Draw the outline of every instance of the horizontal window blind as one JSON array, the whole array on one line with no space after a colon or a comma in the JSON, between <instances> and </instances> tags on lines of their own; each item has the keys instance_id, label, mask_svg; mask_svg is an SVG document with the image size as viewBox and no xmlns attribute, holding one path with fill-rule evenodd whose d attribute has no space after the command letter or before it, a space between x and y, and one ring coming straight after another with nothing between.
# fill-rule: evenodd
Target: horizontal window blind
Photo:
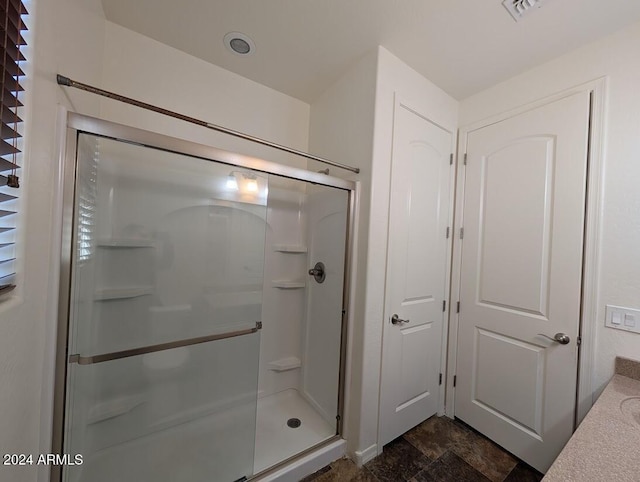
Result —
<instances>
[{"instance_id":1,"label":"horizontal window blind","mask_svg":"<svg viewBox=\"0 0 640 482\"><path fill-rule=\"evenodd\" d=\"M19 180L17 173L21 159L20 154L22 149L20 109L23 105L21 101L23 89L21 79L25 75L21 67L25 60L23 48L27 45L23 35L26 29L24 18L28 13L23 3L19 0L0 0L0 36L2 63L0 74L1 83L0 90L0 295L10 292L15 286L16 226Z\"/></svg>"},{"instance_id":2,"label":"horizontal window blind","mask_svg":"<svg viewBox=\"0 0 640 482\"><path fill-rule=\"evenodd\" d=\"M77 197L78 201L77 236L77 247L78 251L77 258L79 265L86 263L93 257L96 245L96 216L97 184L99 149L98 139L92 136L80 136L78 143L78 158L82 160L82 165L78 167L77 176Z\"/></svg>"}]
</instances>

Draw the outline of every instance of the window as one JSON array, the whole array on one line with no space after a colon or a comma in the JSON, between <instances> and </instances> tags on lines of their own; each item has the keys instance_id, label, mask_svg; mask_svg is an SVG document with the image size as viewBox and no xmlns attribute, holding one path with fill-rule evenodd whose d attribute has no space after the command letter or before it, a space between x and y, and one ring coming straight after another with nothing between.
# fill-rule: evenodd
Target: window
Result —
<instances>
[{"instance_id":1,"label":"window","mask_svg":"<svg viewBox=\"0 0 640 482\"><path fill-rule=\"evenodd\" d=\"M25 89L20 85L21 78L25 75L20 64L25 61L22 50L26 44L22 33L27 29L22 18L28 14L21 0L0 0L0 42L2 46L1 86L0 111L0 295L10 292L15 286L15 245L16 217L19 179L17 174L22 146L21 135L21 92Z\"/></svg>"},{"instance_id":2,"label":"window","mask_svg":"<svg viewBox=\"0 0 640 482\"><path fill-rule=\"evenodd\" d=\"M78 199L78 229L77 233L78 241L78 260L80 265L90 260L93 256L95 250L96 240L95 236L96 226L97 175L98 169L99 148L98 139L90 136L81 136L78 140L78 150L79 158L87 160L83 167L78 169L78 189L77 193Z\"/></svg>"}]
</instances>

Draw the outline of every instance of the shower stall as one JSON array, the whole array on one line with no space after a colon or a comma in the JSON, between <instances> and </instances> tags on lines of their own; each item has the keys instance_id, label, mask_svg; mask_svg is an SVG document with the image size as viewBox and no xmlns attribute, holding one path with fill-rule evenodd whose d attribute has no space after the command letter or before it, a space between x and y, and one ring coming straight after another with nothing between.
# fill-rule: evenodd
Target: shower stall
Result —
<instances>
[{"instance_id":1,"label":"shower stall","mask_svg":"<svg viewBox=\"0 0 640 482\"><path fill-rule=\"evenodd\" d=\"M344 396L349 251L356 189L353 182L240 155L75 114L69 114L65 174L63 238L55 412L54 446L61 454L82 455L82 464L54 467L52 480L70 482L183 482L247 480L273 470L340 438Z\"/></svg>"}]
</instances>

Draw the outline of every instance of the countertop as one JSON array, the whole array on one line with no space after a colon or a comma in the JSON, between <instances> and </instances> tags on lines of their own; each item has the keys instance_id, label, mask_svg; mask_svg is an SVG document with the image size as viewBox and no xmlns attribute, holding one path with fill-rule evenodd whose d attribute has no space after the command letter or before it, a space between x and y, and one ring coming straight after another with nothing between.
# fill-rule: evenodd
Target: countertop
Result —
<instances>
[{"instance_id":1,"label":"countertop","mask_svg":"<svg viewBox=\"0 0 640 482\"><path fill-rule=\"evenodd\" d=\"M639 365L630 360L620 359L616 362L616 374L612 379L544 477L543 482L588 481L611 482L640 482L640 412L635 413L636 419L630 414L621 412L621 402L630 397L640 397L640 380L636 379L636 374L640 374ZM640 400L626 402L625 408L635 404L640 408Z\"/></svg>"}]
</instances>

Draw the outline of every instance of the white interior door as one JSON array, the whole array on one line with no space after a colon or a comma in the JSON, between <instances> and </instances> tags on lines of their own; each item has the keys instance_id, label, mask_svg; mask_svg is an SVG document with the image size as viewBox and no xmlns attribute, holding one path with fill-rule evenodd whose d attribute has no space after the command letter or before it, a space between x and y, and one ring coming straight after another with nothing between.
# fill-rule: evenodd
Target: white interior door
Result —
<instances>
[{"instance_id":1,"label":"white interior door","mask_svg":"<svg viewBox=\"0 0 640 482\"><path fill-rule=\"evenodd\" d=\"M573 432L577 373L577 341L579 327L588 135L589 93L579 93L468 133L464 204L464 232L462 251L455 415L539 470L545 472ZM567 345L546 337L557 337Z\"/></svg>"},{"instance_id":2,"label":"white interior door","mask_svg":"<svg viewBox=\"0 0 640 482\"><path fill-rule=\"evenodd\" d=\"M450 182L452 169L450 162L452 134L436 125L400 104L396 104L394 124L388 248L380 412L380 444L384 445L437 412L439 399L443 326L444 316L443 305L446 289L447 252L447 227L450 209ZM404 321L392 322L393 315Z\"/></svg>"}]
</instances>

